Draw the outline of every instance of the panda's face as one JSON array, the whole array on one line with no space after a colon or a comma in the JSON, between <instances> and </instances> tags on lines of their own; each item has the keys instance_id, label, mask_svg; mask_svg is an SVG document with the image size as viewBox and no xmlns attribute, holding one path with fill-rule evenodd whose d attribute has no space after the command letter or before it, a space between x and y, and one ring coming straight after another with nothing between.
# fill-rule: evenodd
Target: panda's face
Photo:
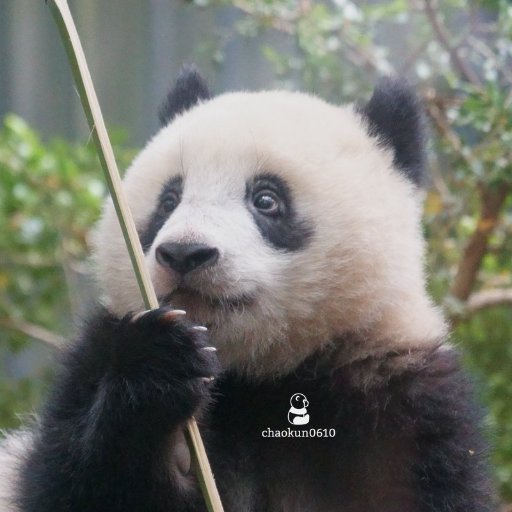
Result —
<instances>
[{"instance_id":1,"label":"panda's face","mask_svg":"<svg viewBox=\"0 0 512 512\"><path fill-rule=\"evenodd\" d=\"M155 209L141 235L157 294L162 300L186 309L192 315L199 318L208 325L225 322L227 316L238 316L245 311L254 308L275 307L270 298L278 296L283 285L279 283L287 273L296 252L306 249L314 232L313 225L307 218L299 216L288 183L277 174L262 167L262 163L246 158L234 166L229 160L216 166L223 172L216 172L205 162L170 179L162 189Z\"/></svg>"},{"instance_id":2,"label":"panda's face","mask_svg":"<svg viewBox=\"0 0 512 512\"><path fill-rule=\"evenodd\" d=\"M190 320L207 326L224 362L257 373L286 371L313 351L347 332L368 330L378 323L394 330L397 316L388 305L404 304L411 320L420 311L427 322L433 314L423 291L422 244L419 226L419 207L414 186L393 167L393 152L379 146L374 138L370 137L360 115L351 107L335 107L307 95L283 92L225 94L192 109L161 130L137 158L123 181L159 301L187 311ZM101 282L109 307L119 314L142 308L140 295L112 206L109 202L96 237L96 259Z\"/></svg>"}]
</instances>

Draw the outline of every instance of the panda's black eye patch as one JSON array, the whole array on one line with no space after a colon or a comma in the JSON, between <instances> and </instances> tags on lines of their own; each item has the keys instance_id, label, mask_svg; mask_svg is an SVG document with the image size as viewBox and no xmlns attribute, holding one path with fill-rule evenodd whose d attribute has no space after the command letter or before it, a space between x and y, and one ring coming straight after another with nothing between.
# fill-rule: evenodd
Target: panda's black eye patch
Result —
<instances>
[{"instance_id":1,"label":"panda's black eye patch","mask_svg":"<svg viewBox=\"0 0 512 512\"><path fill-rule=\"evenodd\" d=\"M257 176L246 185L246 198L247 206L252 215L261 234L273 247L290 251L294 251L304 247L311 237L313 230L311 224L300 218L295 209L291 192L285 181L281 178L272 174L263 174Z\"/></svg>"},{"instance_id":2,"label":"panda's black eye patch","mask_svg":"<svg viewBox=\"0 0 512 512\"><path fill-rule=\"evenodd\" d=\"M160 201L159 209L158 210L158 214L163 217L167 216L173 212L179 204L180 198L176 191L169 191Z\"/></svg>"},{"instance_id":3,"label":"panda's black eye patch","mask_svg":"<svg viewBox=\"0 0 512 512\"><path fill-rule=\"evenodd\" d=\"M177 207L181 200L183 189L183 181L181 177L174 177L165 184L159 196L156 209L154 211L145 229L139 234L143 250L146 252L151 246L157 234L169 217Z\"/></svg>"}]
</instances>

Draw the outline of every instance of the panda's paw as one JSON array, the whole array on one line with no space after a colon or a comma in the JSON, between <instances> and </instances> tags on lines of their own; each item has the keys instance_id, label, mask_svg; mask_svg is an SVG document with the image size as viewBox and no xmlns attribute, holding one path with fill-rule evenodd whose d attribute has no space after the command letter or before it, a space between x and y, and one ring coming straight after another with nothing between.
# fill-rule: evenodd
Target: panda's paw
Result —
<instances>
[{"instance_id":1,"label":"panda's paw","mask_svg":"<svg viewBox=\"0 0 512 512\"><path fill-rule=\"evenodd\" d=\"M166 403L174 404L187 402L194 403L209 395L209 389L220 369L215 347L210 344L206 327L194 325L187 321L185 312L167 306L153 310L127 315L119 321L114 350L114 371L129 383L132 389L141 390L148 395L154 395L162 405Z\"/></svg>"}]
</instances>

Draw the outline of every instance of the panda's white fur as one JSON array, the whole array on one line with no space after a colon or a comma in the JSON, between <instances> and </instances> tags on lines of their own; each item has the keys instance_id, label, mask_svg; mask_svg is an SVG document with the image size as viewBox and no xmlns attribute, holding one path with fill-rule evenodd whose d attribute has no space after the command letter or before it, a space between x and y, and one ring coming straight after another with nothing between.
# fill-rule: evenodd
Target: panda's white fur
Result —
<instances>
[{"instance_id":1,"label":"panda's white fur","mask_svg":"<svg viewBox=\"0 0 512 512\"><path fill-rule=\"evenodd\" d=\"M19 469L20 462L30 447L32 442L32 434L28 431L21 430L11 433L0 432L0 434L6 434L5 438L0 440L0 512L17 512L18 509L11 499L16 495L16 487L18 482L17 473Z\"/></svg>"},{"instance_id":2,"label":"panda's white fur","mask_svg":"<svg viewBox=\"0 0 512 512\"><path fill-rule=\"evenodd\" d=\"M162 129L135 160L124 180L126 194L138 228L142 230L150 218L163 185L173 176L183 174L186 186L181 203L158 234L145 258L158 295L166 297L176 284L155 260L155 247L162 242L196 241L219 248L221 256L215 270L196 283L204 294L225 298L255 294L257 303L231 312L226 308L211 308L197 301L170 298L173 306L186 309L192 320L207 325L224 365L242 368L254 376L287 372L312 352L348 332L355 332L368 342L356 345L349 357L355 359L384 351L411 349L440 341L447 331L442 317L425 292L424 247L420 226L421 204L417 188L393 166L393 152L369 134L363 120L352 105L336 106L306 94L281 91L224 94L193 108ZM308 247L295 252L277 251L265 244L244 204L245 183L251 176L264 171L279 175L290 187L300 214L314 221L314 234ZM120 315L142 309L140 294L112 204L109 200L95 238L97 271L108 307Z\"/></svg>"}]
</instances>

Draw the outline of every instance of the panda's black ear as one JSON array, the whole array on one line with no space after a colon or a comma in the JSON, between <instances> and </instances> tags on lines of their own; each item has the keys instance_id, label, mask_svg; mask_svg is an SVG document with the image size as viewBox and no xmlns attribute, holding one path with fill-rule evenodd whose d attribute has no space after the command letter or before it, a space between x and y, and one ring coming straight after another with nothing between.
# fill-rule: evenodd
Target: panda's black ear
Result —
<instances>
[{"instance_id":1,"label":"panda's black ear","mask_svg":"<svg viewBox=\"0 0 512 512\"><path fill-rule=\"evenodd\" d=\"M420 100L404 80L393 78L385 78L378 83L369 102L359 110L366 122L370 136L379 137L381 144L390 146L394 152L394 164L401 171L413 182L420 187L426 180L425 127L424 112Z\"/></svg>"},{"instance_id":2,"label":"panda's black ear","mask_svg":"<svg viewBox=\"0 0 512 512\"><path fill-rule=\"evenodd\" d=\"M199 72L195 65L184 65L181 69L174 85L163 102L159 110L159 120L163 126L167 125L179 114L191 108L201 101L212 98L206 82Z\"/></svg>"}]
</instances>

